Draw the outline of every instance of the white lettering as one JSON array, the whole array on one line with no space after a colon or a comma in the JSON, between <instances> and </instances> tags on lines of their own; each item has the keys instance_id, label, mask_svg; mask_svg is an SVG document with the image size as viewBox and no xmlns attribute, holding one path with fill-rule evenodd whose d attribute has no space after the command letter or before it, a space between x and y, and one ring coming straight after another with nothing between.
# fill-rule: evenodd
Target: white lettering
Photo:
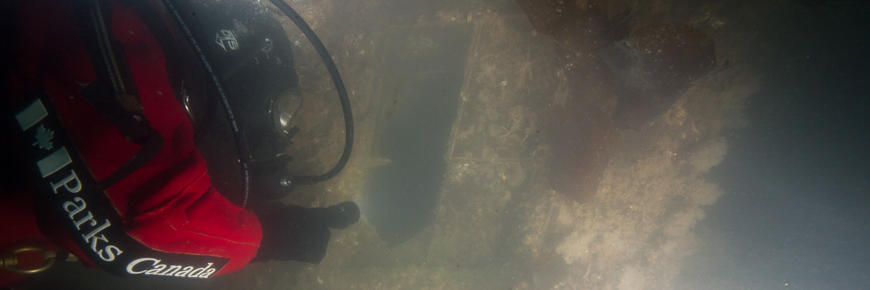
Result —
<instances>
[{"instance_id":1,"label":"white lettering","mask_svg":"<svg viewBox=\"0 0 870 290\"><path fill-rule=\"evenodd\" d=\"M185 277L185 275L186 275L194 269L192 266L185 266L182 271L180 271L173 276L177 277Z\"/></svg>"},{"instance_id":2,"label":"white lettering","mask_svg":"<svg viewBox=\"0 0 870 290\"><path fill-rule=\"evenodd\" d=\"M213 263L208 263L208 265L207 266L202 268L198 268L192 271L188 276L189 277L194 278L192 277L197 277L211 267Z\"/></svg>"},{"instance_id":3,"label":"white lettering","mask_svg":"<svg viewBox=\"0 0 870 290\"><path fill-rule=\"evenodd\" d=\"M108 219L106 219L104 224L93 230L86 235L82 235L83 239L87 242L91 242L91 246L93 251L97 252L97 247L98 239L108 243L108 241L103 234L98 237L93 237L101 231L107 228L111 225Z\"/></svg>"},{"instance_id":4,"label":"white lettering","mask_svg":"<svg viewBox=\"0 0 870 290\"><path fill-rule=\"evenodd\" d=\"M113 245L110 245L105 247L105 252L102 250L97 251L97 253L100 257L103 260L109 262L113 261L115 258L123 253L123 251ZM102 253L106 253L109 256L106 256Z\"/></svg>"},{"instance_id":5,"label":"white lettering","mask_svg":"<svg viewBox=\"0 0 870 290\"><path fill-rule=\"evenodd\" d=\"M58 189L62 186L70 193L78 193L82 188L82 184L78 178L74 170L71 170L71 174L67 177L62 180L58 183L54 183L50 182L50 184L53 189L54 193L58 193ZM75 181L75 186L70 187L70 182Z\"/></svg>"},{"instance_id":6,"label":"white lettering","mask_svg":"<svg viewBox=\"0 0 870 290\"><path fill-rule=\"evenodd\" d=\"M93 252L101 259L107 262L113 261L124 252L117 246L110 244L104 234L97 235L111 226L107 218L104 224L99 226L91 211L86 211L87 203L82 197L75 196L72 200L63 202L61 207L67 212L70 219L77 229L81 232L83 224L92 229L88 234L83 234L82 237L86 243L90 243ZM57 195L62 186L67 192L75 194L83 190L83 183L74 170L57 182L52 182L47 179L56 180L55 173L73 163L70 153L66 147L61 148L38 160L36 164L44 180ZM43 120L48 114L41 101L37 99L27 108L15 116L23 131L28 130ZM36 129L35 136L37 142L32 144L42 149L50 150L54 147L51 142L55 133L43 124ZM137 260L129 264L127 270L136 275L146 270L136 273L132 272L136 264L151 259L154 265L158 265L159 260L148 258ZM79 218L78 213L87 213L84 217Z\"/></svg>"},{"instance_id":7,"label":"white lettering","mask_svg":"<svg viewBox=\"0 0 870 290\"><path fill-rule=\"evenodd\" d=\"M217 270L213 268L210 269L209 268L206 272L199 276L199 278L207 278Z\"/></svg>"},{"instance_id":8,"label":"white lettering","mask_svg":"<svg viewBox=\"0 0 870 290\"><path fill-rule=\"evenodd\" d=\"M90 221L90 226L96 226L97 224L98 223L94 220L93 219L93 215L89 210L87 213L87 216L82 219L79 220L74 222L77 229L81 229L81 225L88 221Z\"/></svg>"},{"instance_id":9,"label":"white lettering","mask_svg":"<svg viewBox=\"0 0 870 290\"><path fill-rule=\"evenodd\" d=\"M133 274L141 274L145 272L145 270L139 271L135 271L134 268L140 263L146 261L153 261L152 267L153 266L157 265L160 261L160 260L152 258L141 258L133 261L129 263L126 269L128 273Z\"/></svg>"},{"instance_id":10,"label":"white lettering","mask_svg":"<svg viewBox=\"0 0 870 290\"><path fill-rule=\"evenodd\" d=\"M166 268L166 265L164 264L157 264L154 268L146 272L145 275L159 275L162 270Z\"/></svg>"},{"instance_id":11,"label":"white lettering","mask_svg":"<svg viewBox=\"0 0 870 290\"><path fill-rule=\"evenodd\" d=\"M69 214L69 219L73 219L75 215L85 209L86 205L85 201L81 198L79 197L75 197L72 201L79 202L82 204L80 206L71 201L67 201L63 203L63 207ZM74 208L72 211L69 206L73 206Z\"/></svg>"},{"instance_id":12,"label":"white lettering","mask_svg":"<svg viewBox=\"0 0 870 290\"><path fill-rule=\"evenodd\" d=\"M181 269L181 266L179 265L170 265L168 269L164 272L159 274L159 275L164 276L171 276L177 271Z\"/></svg>"},{"instance_id":13,"label":"white lettering","mask_svg":"<svg viewBox=\"0 0 870 290\"><path fill-rule=\"evenodd\" d=\"M131 274L138 274L162 276L168 276L194 278L207 278L216 272L218 270L212 267L213 263L208 263L205 267L195 268L193 266L177 265L168 265L160 263L161 260L153 258L140 258L129 263L126 268L127 272ZM150 268L143 269L141 265L145 266L149 260L151 263ZM107 246L107 252L109 251Z\"/></svg>"},{"instance_id":14,"label":"white lettering","mask_svg":"<svg viewBox=\"0 0 870 290\"><path fill-rule=\"evenodd\" d=\"M101 235L98 237L93 237L93 239L91 239L91 247L94 252L99 253L97 249L98 245L98 241L102 240L103 242L108 243L108 241L105 235Z\"/></svg>"}]
</instances>

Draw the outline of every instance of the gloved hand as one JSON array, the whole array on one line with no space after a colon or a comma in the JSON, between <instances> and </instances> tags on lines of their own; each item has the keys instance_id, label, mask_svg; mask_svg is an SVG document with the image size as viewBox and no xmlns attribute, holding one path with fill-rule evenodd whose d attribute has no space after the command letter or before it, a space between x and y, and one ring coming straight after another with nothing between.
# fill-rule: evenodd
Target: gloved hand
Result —
<instances>
[{"instance_id":1,"label":"gloved hand","mask_svg":"<svg viewBox=\"0 0 870 290\"><path fill-rule=\"evenodd\" d=\"M274 209L255 212L259 219L263 233L263 237L257 255L252 261L283 260L281 261L292 260L318 264L325 255L327 246L330 236L330 228L341 229L345 228L359 220L360 214L359 208L355 203L348 201L325 208L308 208L296 206L284 206Z\"/></svg>"}]
</instances>

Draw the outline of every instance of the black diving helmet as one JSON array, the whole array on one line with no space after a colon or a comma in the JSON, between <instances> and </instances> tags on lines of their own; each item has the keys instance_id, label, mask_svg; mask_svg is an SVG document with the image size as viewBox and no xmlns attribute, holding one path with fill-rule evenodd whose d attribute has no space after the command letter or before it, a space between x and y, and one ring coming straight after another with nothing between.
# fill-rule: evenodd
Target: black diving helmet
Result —
<instances>
[{"instance_id":1,"label":"black diving helmet","mask_svg":"<svg viewBox=\"0 0 870 290\"><path fill-rule=\"evenodd\" d=\"M226 98L236 123L258 136L246 136L249 142L256 143L260 135L268 133L289 138L291 121L301 107L302 99L294 64L293 46L281 25L274 17L275 9L255 1L238 1L192 1L188 3L179 2L177 8L188 26L202 53L210 63L212 72L184 74L194 79L190 83L208 87L201 91L207 94L197 96L192 94L195 90L188 90L189 94L183 95L186 107L198 129L209 130L209 126L217 115L227 115L217 110L225 110L222 98ZM195 79L199 77L217 77L223 90L217 92L211 79ZM200 64L192 63L188 69L206 69ZM186 60L192 62L200 62L199 57Z\"/></svg>"},{"instance_id":2,"label":"black diving helmet","mask_svg":"<svg viewBox=\"0 0 870 290\"><path fill-rule=\"evenodd\" d=\"M180 76L179 97L194 125L194 142L209 165L213 186L225 193L240 193L240 205L246 205L249 190L262 198L281 198L296 186L319 183L337 175L347 163L352 149L354 132L351 110L346 90L336 67L324 46L298 13L282 0L270 0L273 6L254 0L220 1L176 0L156 0L162 2L165 14L174 19L176 31L183 32L187 45L177 45L174 68ZM288 38L280 22L273 17L284 13L308 39L322 60L334 83L343 113L345 129L345 145L340 159L330 171L319 175L290 175L286 166L292 159L286 152L298 130L297 115L304 104L294 63L293 44Z\"/></svg>"},{"instance_id":3,"label":"black diving helmet","mask_svg":"<svg viewBox=\"0 0 870 290\"><path fill-rule=\"evenodd\" d=\"M164 1L167 15L174 15L179 31L190 32L177 48L180 64L175 65L181 76L179 98L194 125L194 142L209 166L213 185L226 195L240 195L230 199L246 203L249 189L256 195L274 198L282 196L288 189L286 164L292 160L285 152L298 128L295 121L303 102L294 63L293 45L279 21L274 18L279 9L256 1L170 1Z\"/></svg>"}]
</instances>

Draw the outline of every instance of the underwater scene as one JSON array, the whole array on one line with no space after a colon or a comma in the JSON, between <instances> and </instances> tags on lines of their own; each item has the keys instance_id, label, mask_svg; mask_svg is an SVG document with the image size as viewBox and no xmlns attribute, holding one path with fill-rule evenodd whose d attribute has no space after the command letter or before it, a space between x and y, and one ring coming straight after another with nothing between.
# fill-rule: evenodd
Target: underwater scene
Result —
<instances>
[{"instance_id":1,"label":"underwater scene","mask_svg":"<svg viewBox=\"0 0 870 290\"><path fill-rule=\"evenodd\" d=\"M640 290L654 289L866 289L870 283L870 113L870 4L860 1L836 0L693 1L685 0L285 0L320 38L343 79L353 117L353 151L340 173L318 184L297 186L277 202L305 207L324 207L350 200L359 205L360 221L330 235L325 257L317 264L289 261L254 262L235 272L198 281L118 277L74 263L59 263L16 289L562 289ZM321 57L300 29L268 1L237 0L263 8L255 17L273 17L282 27L292 51L299 97L292 142L272 146L294 158L285 166L268 169L318 175L340 163L347 133L340 98ZM237 176L232 138L212 136L202 150L211 173L232 168L227 176ZM212 178L215 187L239 188L232 178ZM232 156L227 164L209 162L209 156Z\"/></svg>"}]
</instances>

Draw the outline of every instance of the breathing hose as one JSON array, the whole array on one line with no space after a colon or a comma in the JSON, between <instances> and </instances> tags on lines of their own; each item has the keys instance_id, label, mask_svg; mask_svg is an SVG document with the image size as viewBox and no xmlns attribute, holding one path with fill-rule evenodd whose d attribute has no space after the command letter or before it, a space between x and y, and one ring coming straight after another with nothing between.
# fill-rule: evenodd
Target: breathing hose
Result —
<instances>
[{"instance_id":1,"label":"breathing hose","mask_svg":"<svg viewBox=\"0 0 870 290\"><path fill-rule=\"evenodd\" d=\"M235 116L229 104L229 101L219 78L215 72L211 63L198 43L187 25L175 7L171 0L162 0L167 9L171 12L174 18L195 50L210 76L222 100L227 117L231 125L234 139L238 149L240 166L243 177L243 197L241 206L245 208L249 196L250 182L250 167L251 157L246 139L241 127L236 120Z\"/></svg>"},{"instance_id":2,"label":"breathing hose","mask_svg":"<svg viewBox=\"0 0 870 290\"><path fill-rule=\"evenodd\" d=\"M346 90L338 70L327 50L320 40L298 13L282 0L270 0L270 2L281 10L287 17L291 19L309 40L316 50L324 63L332 79L338 93L343 113L345 124L345 145L341 157L338 162L331 170L324 174L315 176L303 176L287 177L281 184L286 186L295 185L306 185L315 184L329 179L337 175L344 167L348 162L353 145L354 132L351 108Z\"/></svg>"}]
</instances>

